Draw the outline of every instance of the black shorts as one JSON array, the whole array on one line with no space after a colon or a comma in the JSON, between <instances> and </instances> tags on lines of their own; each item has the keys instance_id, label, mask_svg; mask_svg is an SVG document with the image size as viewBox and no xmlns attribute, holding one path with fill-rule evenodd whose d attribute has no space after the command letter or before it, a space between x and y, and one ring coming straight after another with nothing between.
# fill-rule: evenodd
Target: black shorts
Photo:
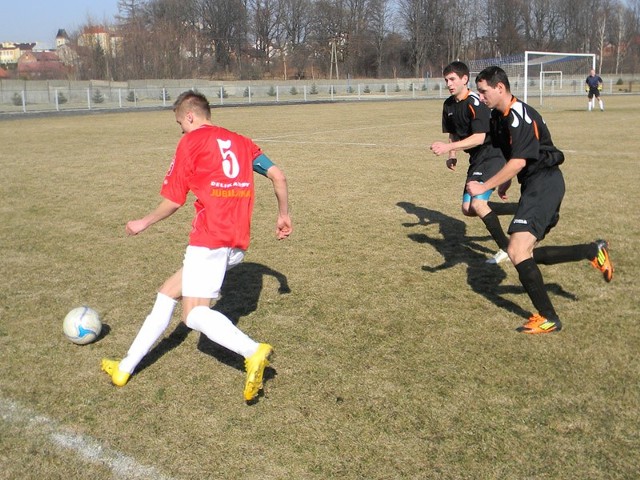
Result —
<instances>
[{"instance_id":1,"label":"black shorts","mask_svg":"<svg viewBox=\"0 0 640 480\"><path fill-rule=\"evenodd\" d=\"M521 187L521 197L515 214L508 229L509 234L526 231L534 235L540 242L546 235L559 221L559 211L565 191L565 185L563 175L558 166L544 169L533 174L525 179Z\"/></svg>"},{"instance_id":2,"label":"black shorts","mask_svg":"<svg viewBox=\"0 0 640 480\"><path fill-rule=\"evenodd\" d=\"M590 88L590 89L588 93L588 98L591 99L595 96L597 98L601 97L600 96L600 92L598 88Z\"/></svg>"},{"instance_id":3,"label":"black shorts","mask_svg":"<svg viewBox=\"0 0 640 480\"><path fill-rule=\"evenodd\" d=\"M503 168L506 162L500 150L494 147L488 146L481 149L481 150L470 157L470 164L467 172L467 176L463 193L466 193L466 183L473 180L481 182L485 182Z\"/></svg>"}]
</instances>

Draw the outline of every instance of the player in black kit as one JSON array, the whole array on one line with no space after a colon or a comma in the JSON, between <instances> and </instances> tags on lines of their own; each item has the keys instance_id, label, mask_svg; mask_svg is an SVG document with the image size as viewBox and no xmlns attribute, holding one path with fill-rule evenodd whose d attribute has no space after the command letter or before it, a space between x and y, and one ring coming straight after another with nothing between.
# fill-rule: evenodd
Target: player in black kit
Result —
<instances>
[{"instance_id":1,"label":"player in black kit","mask_svg":"<svg viewBox=\"0 0 640 480\"><path fill-rule=\"evenodd\" d=\"M521 189L521 196L517 210L508 230L510 236L507 252L519 275L520 280L538 313L534 313L518 331L531 334L546 333L560 330L562 325L547 293L538 264L548 265L588 259L594 267L601 271L606 282L612 281L614 269L609 256L607 240L600 240L580 245L534 248L559 221L559 211L565 190L563 175L559 167L565 156L553 144L549 130L538 112L512 95L507 75L501 68L494 66L483 70L475 79L481 100L492 110L490 131L492 140L502 151L507 161L505 165L496 175L482 183L471 181L467 183L467 189L471 195L479 195L517 176Z\"/></svg>"},{"instance_id":2,"label":"player in black kit","mask_svg":"<svg viewBox=\"0 0 640 480\"><path fill-rule=\"evenodd\" d=\"M604 105L602 100L600 97L600 93L603 87L603 82L602 78L598 75L596 75L595 69L591 69L589 75L586 79L585 84L585 89L588 94L588 110L591 111L595 106L595 99L598 100L601 111L604 111Z\"/></svg>"},{"instance_id":3,"label":"player in black kit","mask_svg":"<svg viewBox=\"0 0 640 480\"><path fill-rule=\"evenodd\" d=\"M443 69L443 76L451 95L443 104L442 132L449 134L449 142L434 142L430 148L436 155L449 154L445 166L454 171L457 165L456 152L462 150L469 154L469 165L466 181L475 180L482 182L492 177L504 166L505 160L500 150L492 146L489 131L490 110L480 101L479 96L468 88L469 70L466 64L456 60ZM508 258L506 251L508 240L496 214L488 205L488 201L494 189L489 190L480 195L472 196L463 189L462 211L465 216L479 216L499 248L498 252L486 261L489 263L499 263ZM499 187L499 196L503 196Z\"/></svg>"}]
</instances>

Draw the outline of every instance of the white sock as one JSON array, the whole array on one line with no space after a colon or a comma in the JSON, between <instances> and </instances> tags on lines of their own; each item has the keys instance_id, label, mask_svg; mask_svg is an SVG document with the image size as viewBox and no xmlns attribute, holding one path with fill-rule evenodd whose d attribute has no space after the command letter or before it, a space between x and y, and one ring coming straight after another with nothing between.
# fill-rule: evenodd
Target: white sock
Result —
<instances>
[{"instance_id":1,"label":"white sock","mask_svg":"<svg viewBox=\"0 0 640 480\"><path fill-rule=\"evenodd\" d=\"M604 110L604 108L603 101L601 100L599 100L600 109L603 110Z\"/></svg>"},{"instance_id":2,"label":"white sock","mask_svg":"<svg viewBox=\"0 0 640 480\"><path fill-rule=\"evenodd\" d=\"M250 357L257 351L258 343L253 340L239 329L225 316L221 313L204 306L198 306L193 308L187 317L185 322L188 327L204 334L212 341L246 358Z\"/></svg>"},{"instance_id":3,"label":"white sock","mask_svg":"<svg viewBox=\"0 0 640 480\"><path fill-rule=\"evenodd\" d=\"M170 322L177 301L175 299L158 292L155 303L150 314L148 315L128 351L127 356L119 363L119 370L128 373L132 373L136 367L167 328Z\"/></svg>"}]
</instances>

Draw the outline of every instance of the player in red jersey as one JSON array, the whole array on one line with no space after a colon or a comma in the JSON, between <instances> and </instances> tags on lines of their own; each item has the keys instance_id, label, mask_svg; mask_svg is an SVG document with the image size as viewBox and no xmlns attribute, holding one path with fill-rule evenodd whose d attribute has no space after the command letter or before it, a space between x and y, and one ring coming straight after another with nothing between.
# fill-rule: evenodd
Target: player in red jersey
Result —
<instances>
[{"instance_id":1,"label":"player in red jersey","mask_svg":"<svg viewBox=\"0 0 640 480\"><path fill-rule=\"evenodd\" d=\"M226 271L242 261L250 240L250 225L254 199L253 171L271 179L278 204L276 235L278 239L285 239L292 233L292 226L289 214L287 181L282 171L267 158L251 139L212 124L209 103L204 95L189 90L180 95L174 103L175 117L184 134L178 144L174 157L161 188L162 202L145 217L127 222L126 231L128 235L136 235L176 212L186 201L189 191L195 195L195 215L182 267L166 281L159 290L152 311L147 317L123 360L102 359L102 368L117 386L124 386L139 363L167 328L177 301L183 299L183 321L188 327L204 334L212 341L244 357L247 371L244 392L245 401L253 401L261 388L264 369L268 364L274 348L265 343L257 343L241 331L223 314L210 308L211 300L218 297Z\"/></svg>"}]
</instances>

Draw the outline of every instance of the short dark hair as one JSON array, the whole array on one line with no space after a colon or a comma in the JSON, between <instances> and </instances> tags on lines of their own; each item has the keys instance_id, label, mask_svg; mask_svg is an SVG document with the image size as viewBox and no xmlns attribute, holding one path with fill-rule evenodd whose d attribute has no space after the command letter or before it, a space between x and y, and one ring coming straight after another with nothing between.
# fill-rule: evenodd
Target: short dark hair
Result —
<instances>
[{"instance_id":1,"label":"short dark hair","mask_svg":"<svg viewBox=\"0 0 640 480\"><path fill-rule=\"evenodd\" d=\"M469 78L470 74L468 66L464 63L459 61L453 61L443 69L443 77L453 73L457 74L461 79L465 74Z\"/></svg>"},{"instance_id":2,"label":"short dark hair","mask_svg":"<svg viewBox=\"0 0 640 480\"><path fill-rule=\"evenodd\" d=\"M502 83L506 88L506 90L510 92L510 85L508 77L504 70L497 66L491 66L486 68L479 73L476 78L476 84L481 81L485 81L490 87L495 88L498 83Z\"/></svg>"},{"instance_id":3,"label":"short dark hair","mask_svg":"<svg viewBox=\"0 0 640 480\"><path fill-rule=\"evenodd\" d=\"M192 90L188 90L180 94L176 99L173 105L173 111L193 110L201 114L207 119L211 119L211 109L208 101L205 95L201 93Z\"/></svg>"}]
</instances>

